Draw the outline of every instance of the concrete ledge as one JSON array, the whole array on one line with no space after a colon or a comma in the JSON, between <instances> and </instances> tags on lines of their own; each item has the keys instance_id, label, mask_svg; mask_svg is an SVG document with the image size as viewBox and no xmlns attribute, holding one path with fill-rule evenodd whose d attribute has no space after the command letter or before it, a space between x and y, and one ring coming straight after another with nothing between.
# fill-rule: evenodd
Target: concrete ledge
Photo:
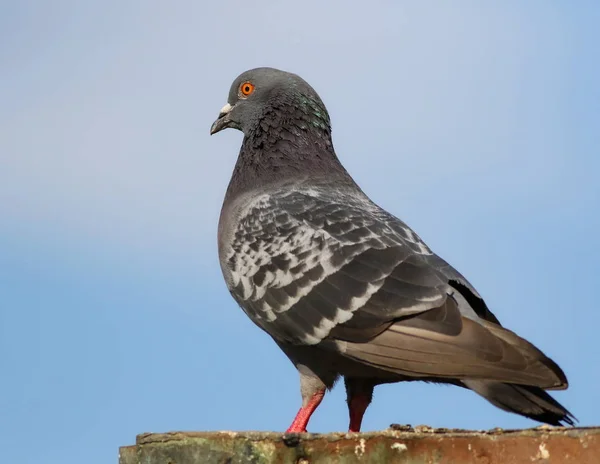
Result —
<instances>
[{"instance_id":1,"label":"concrete ledge","mask_svg":"<svg viewBox=\"0 0 600 464\"><path fill-rule=\"evenodd\" d=\"M413 428L394 425L386 431L355 434L340 433L322 434L287 434L264 432L174 432L159 434L146 433L138 436L135 445L120 448L119 464L269 464L273 463L316 464L385 463L412 464L537 464L600 464L600 427L577 428L541 427L535 429L476 431L437 429L421 426Z\"/></svg>"}]
</instances>

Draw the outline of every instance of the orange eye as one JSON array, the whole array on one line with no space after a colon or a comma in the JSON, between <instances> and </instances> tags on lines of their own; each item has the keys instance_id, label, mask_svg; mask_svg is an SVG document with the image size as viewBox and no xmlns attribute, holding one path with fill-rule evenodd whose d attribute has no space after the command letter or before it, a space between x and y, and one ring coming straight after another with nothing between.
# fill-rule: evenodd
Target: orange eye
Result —
<instances>
[{"instance_id":1,"label":"orange eye","mask_svg":"<svg viewBox=\"0 0 600 464\"><path fill-rule=\"evenodd\" d=\"M255 87L252 83L248 82L245 82L241 84L240 88L240 92L242 96L247 97L252 94L255 88Z\"/></svg>"}]
</instances>

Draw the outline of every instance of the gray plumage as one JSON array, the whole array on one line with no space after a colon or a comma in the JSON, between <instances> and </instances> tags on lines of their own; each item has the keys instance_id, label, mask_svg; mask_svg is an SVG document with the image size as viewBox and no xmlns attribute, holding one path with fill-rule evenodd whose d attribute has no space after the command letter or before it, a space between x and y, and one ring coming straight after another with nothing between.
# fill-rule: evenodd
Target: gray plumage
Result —
<instances>
[{"instance_id":1,"label":"gray plumage","mask_svg":"<svg viewBox=\"0 0 600 464\"><path fill-rule=\"evenodd\" d=\"M550 424L573 423L573 416L543 390L567 388L567 380L561 369L533 345L501 326L479 294L461 274L431 250L405 223L373 203L362 191L340 163L333 149L329 116L318 94L299 76L270 68L259 68L242 73L232 84L228 102L211 128L211 134L230 126L244 131L244 141L226 194L219 225L219 253L222 270L231 294L252 321L271 336L300 371L303 408L288 431L302 431L325 390L341 375L345 379L351 418L350 430L360 428L360 421L376 384L414 380L449 383L474 390L498 407Z\"/></svg>"}]
</instances>

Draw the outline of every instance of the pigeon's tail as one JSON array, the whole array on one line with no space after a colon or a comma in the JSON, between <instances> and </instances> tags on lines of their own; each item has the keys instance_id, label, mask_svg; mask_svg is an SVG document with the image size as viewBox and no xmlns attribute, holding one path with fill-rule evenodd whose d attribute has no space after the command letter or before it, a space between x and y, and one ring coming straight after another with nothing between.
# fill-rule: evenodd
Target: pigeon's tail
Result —
<instances>
[{"instance_id":1,"label":"pigeon's tail","mask_svg":"<svg viewBox=\"0 0 600 464\"><path fill-rule=\"evenodd\" d=\"M496 406L506 411L515 413L538 421L557 426L567 424L573 426L577 420L569 411L542 389L538 387L496 382L473 380L463 380L463 384L483 397Z\"/></svg>"}]
</instances>

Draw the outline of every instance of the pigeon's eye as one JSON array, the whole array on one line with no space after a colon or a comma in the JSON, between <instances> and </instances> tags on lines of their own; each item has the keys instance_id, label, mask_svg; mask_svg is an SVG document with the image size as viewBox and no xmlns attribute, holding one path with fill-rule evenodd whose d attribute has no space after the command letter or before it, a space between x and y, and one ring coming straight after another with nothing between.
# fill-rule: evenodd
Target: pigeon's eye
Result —
<instances>
[{"instance_id":1,"label":"pigeon's eye","mask_svg":"<svg viewBox=\"0 0 600 464\"><path fill-rule=\"evenodd\" d=\"M255 88L255 87L252 83L248 82L245 82L241 84L240 88L240 92L242 96L247 97L252 94Z\"/></svg>"}]
</instances>

